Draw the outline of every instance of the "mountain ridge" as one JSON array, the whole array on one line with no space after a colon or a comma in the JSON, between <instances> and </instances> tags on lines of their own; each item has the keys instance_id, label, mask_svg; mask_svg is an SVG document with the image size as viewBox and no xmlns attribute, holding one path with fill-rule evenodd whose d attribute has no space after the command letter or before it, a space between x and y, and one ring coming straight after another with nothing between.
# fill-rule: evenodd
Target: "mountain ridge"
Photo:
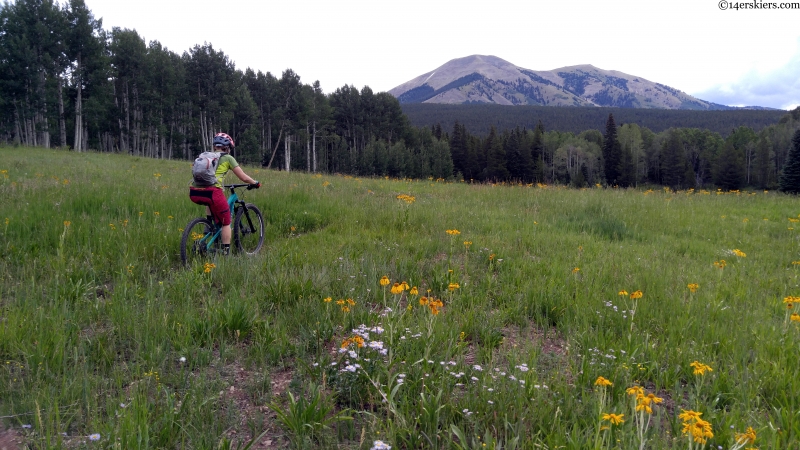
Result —
<instances>
[{"instance_id":1,"label":"mountain ridge","mask_svg":"<svg viewBox=\"0 0 800 450\"><path fill-rule=\"evenodd\" d=\"M723 105L699 99L669 86L615 70L604 70L589 64L573 65L546 71L539 71L523 68L493 55L473 55L454 59L433 70L418 76L388 91L403 104L415 103L529 105L552 106L596 106L653 109L714 110L761 109L771 109L760 107L736 107Z\"/></svg>"}]
</instances>

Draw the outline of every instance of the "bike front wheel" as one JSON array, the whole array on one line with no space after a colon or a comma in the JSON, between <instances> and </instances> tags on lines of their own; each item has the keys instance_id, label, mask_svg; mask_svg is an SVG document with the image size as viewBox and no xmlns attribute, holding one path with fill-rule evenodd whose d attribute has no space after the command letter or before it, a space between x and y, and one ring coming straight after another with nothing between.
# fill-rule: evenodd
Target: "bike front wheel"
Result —
<instances>
[{"instance_id":1,"label":"bike front wheel","mask_svg":"<svg viewBox=\"0 0 800 450\"><path fill-rule=\"evenodd\" d=\"M244 207L237 210L235 217L233 231L235 244L238 251L251 255L257 253L262 247L264 240L264 220L261 212L255 205L247 203Z\"/></svg>"},{"instance_id":2,"label":"bike front wheel","mask_svg":"<svg viewBox=\"0 0 800 450\"><path fill-rule=\"evenodd\" d=\"M209 247L209 240L213 238L211 232L214 228L213 224L208 220L204 218L196 218L190 222L184 230L182 236L180 253L183 264L187 266L192 264L193 261L207 258L215 249L213 242Z\"/></svg>"}]
</instances>

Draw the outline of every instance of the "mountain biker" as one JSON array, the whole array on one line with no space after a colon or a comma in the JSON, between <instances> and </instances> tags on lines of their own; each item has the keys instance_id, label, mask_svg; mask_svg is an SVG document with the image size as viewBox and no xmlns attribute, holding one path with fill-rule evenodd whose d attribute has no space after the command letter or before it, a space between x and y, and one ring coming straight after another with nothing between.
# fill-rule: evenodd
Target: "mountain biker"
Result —
<instances>
[{"instance_id":1,"label":"mountain biker","mask_svg":"<svg viewBox=\"0 0 800 450\"><path fill-rule=\"evenodd\" d=\"M217 133L213 139L214 152L221 152L216 169L216 176L217 182L211 186L198 186L196 182L191 182L189 195L192 202L206 206L206 216L209 221L213 220L222 225L221 234L221 240L223 247L223 254L229 254L232 233L231 226L231 212L225 195L223 191L223 179L230 170L242 181L251 185L251 188L259 188L261 184L246 174L235 159L229 153L235 146L234 140L225 133Z\"/></svg>"}]
</instances>

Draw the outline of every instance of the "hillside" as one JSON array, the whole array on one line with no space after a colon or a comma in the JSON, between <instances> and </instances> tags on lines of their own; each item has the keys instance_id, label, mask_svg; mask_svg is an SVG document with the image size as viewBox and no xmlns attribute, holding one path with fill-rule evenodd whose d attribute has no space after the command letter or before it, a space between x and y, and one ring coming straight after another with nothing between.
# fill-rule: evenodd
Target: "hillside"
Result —
<instances>
[{"instance_id":1,"label":"hillside","mask_svg":"<svg viewBox=\"0 0 800 450\"><path fill-rule=\"evenodd\" d=\"M493 104L448 104L415 103L401 105L411 124L419 127L440 124L445 131L451 131L455 121L465 125L472 134L487 135L492 125L501 130L517 127L533 129L540 119L547 130L578 133L590 129L602 130L610 113L614 114L617 124L635 123L657 133L673 127L690 128L704 128L726 136L734 129L740 126L746 126L758 131L779 121L787 112L780 110L745 110L707 111L623 108L619 107L591 107L557 108L542 106L509 106Z\"/></svg>"},{"instance_id":2,"label":"hillside","mask_svg":"<svg viewBox=\"0 0 800 450\"><path fill-rule=\"evenodd\" d=\"M679 432L688 410L700 412L714 432L707 448L732 448L750 426L761 449L800 449L800 424L797 420L800 315L787 307L797 297L797 198L777 193L647 190L471 183L312 174L245 168L263 182L262 189L242 192L246 201L260 207L267 221L265 246L258 254L218 257L183 268L177 254L183 226L204 211L186 197L187 162L102 153L20 148L6 151L0 181L0 204L6 212L0 231L0 362L0 447L20 448L263 449L456 449L610 448L679 449L691 441ZM636 424L653 419L645 434ZM614 424L600 413L626 419Z\"/></svg>"},{"instance_id":3,"label":"hillside","mask_svg":"<svg viewBox=\"0 0 800 450\"><path fill-rule=\"evenodd\" d=\"M741 109L713 103L699 99L674 88L636 76L617 71L600 69L591 65L577 65L546 71L539 71L522 68L495 56L488 55L473 55L453 60L388 91L402 103L477 104L561 106L598 106L632 108L684 110L722 110Z\"/></svg>"}]
</instances>

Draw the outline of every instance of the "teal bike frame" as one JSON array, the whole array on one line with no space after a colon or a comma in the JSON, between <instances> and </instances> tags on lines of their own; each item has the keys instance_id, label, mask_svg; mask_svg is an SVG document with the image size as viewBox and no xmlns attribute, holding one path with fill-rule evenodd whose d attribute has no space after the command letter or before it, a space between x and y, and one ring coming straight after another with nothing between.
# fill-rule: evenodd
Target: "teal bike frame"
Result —
<instances>
[{"instance_id":1,"label":"teal bike frame","mask_svg":"<svg viewBox=\"0 0 800 450\"><path fill-rule=\"evenodd\" d=\"M212 221L213 227L211 231L198 241L201 244L205 244L207 252L213 252L213 246L220 237L222 228L216 221ZM227 200L232 221L235 216L235 207L239 198L235 191L236 188L250 186L246 184L242 184L238 185L224 185L224 187L230 189L231 193Z\"/></svg>"}]
</instances>

